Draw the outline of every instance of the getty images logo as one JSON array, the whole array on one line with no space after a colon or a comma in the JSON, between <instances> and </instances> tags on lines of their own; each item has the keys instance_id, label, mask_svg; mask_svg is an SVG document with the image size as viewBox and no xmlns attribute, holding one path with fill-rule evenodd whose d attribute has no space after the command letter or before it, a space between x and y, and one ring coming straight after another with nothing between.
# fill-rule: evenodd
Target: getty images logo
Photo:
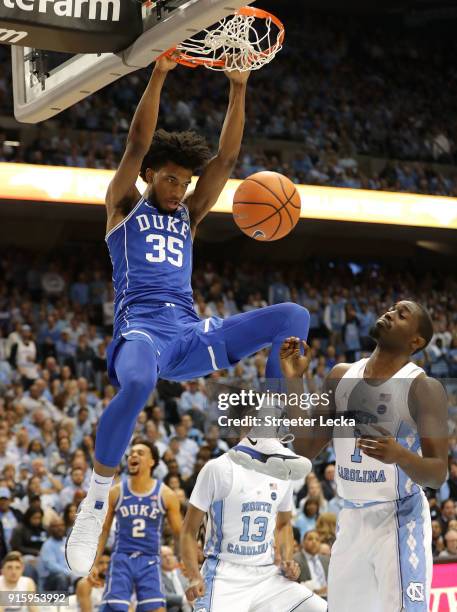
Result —
<instances>
[{"instance_id":1,"label":"getty images logo","mask_svg":"<svg viewBox=\"0 0 457 612\"><path fill-rule=\"evenodd\" d=\"M120 0L0 0L4 7L12 9L19 9L23 11L48 14L52 12L59 17L87 18L82 15L83 9L88 12L88 19L93 20L105 21L109 20L114 21L119 21L120 17ZM16 35L28 35L24 32L16 32L8 30L0 30L0 37L6 35L3 33L7 32L9 37ZM8 42L18 42L10 39Z\"/></svg>"}]
</instances>

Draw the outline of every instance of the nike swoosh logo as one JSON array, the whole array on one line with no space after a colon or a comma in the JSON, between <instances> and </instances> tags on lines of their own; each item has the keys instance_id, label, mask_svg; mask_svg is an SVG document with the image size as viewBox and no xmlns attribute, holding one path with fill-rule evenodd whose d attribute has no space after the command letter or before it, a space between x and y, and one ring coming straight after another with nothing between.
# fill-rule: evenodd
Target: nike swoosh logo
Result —
<instances>
[{"instance_id":1,"label":"nike swoosh logo","mask_svg":"<svg viewBox=\"0 0 457 612\"><path fill-rule=\"evenodd\" d=\"M126 496L122 499L127 500L131 498L133 497L131 496Z\"/></svg>"},{"instance_id":2,"label":"nike swoosh logo","mask_svg":"<svg viewBox=\"0 0 457 612\"><path fill-rule=\"evenodd\" d=\"M257 444L257 440L254 440L250 438L247 438L252 445L255 446Z\"/></svg>"}]
</instances>

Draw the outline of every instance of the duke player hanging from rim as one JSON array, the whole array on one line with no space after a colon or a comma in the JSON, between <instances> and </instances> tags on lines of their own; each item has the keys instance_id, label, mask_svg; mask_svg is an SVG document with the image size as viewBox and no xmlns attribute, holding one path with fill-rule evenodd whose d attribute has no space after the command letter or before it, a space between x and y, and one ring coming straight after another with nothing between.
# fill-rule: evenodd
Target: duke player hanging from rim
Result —
<instances>
[{"instance_id":1,"label":"duke player hanging from rim","mask_svg":"<svg viewBox=\"0 0 457 612\"><path fill-rule=\"evenodd\" d=\"M344 507L339 516L336 542L332 548L328 582L329 612L352 612L357 609L366 612L427 612L432 578L432 552L430 511L422 487L439 488L446 478L448 440L446 395L441 383L426 376L425 372L411 361L411 355L427 346L433 335L433 326L429 313L419 304L412 301L401 301L379 318L370 334L378 345L370 357L353 364L339 364L329 373L325 387L334 399L324 417L351 416L359 424L350 430L322 428L305 437L296 432L296 447L307 456L316 457L332 438L336 456L336 477L338 493L344 500ZM310 355L308 347L304 356L300 354L301 342L295 337L284 342L281 352L282 367L291 393L304 389L301 378L309 367ZM289 416L298 416L290 407Z\"/></svg>"},{"instance_id":2,"label":"duke player hanging from rim","mask_svg":"<svg viewBox=\"0 0 457 612\"><path fill-rule=\"evenodd\" d=\"M69 566L76 575L86 575L93 565L100 533L107 509L108 494L114 474L132 435L137 417L155 386L159 375L165 379L186 380L229 367L266 346L272 345L266 373L269 379L280 379L279 349L284 338L294 335L307 336L309 325L309 312L296 304L281 304L223 319L214 317L201 321L194 311L191 284L192 260L192 241L198 225L215 204L231 173L240 150L245 118L245 95L249 72L229 71L230 93L228 109L220 138L218 154L211 159L205 141L194 133L155 133L162 87L168 72L176 67L175 61L163 57L156 64L131 126L124 155L107 193L107 242L112 262L115 293L114 339L108 350L108 370L112 381L120 390L104 411L97 429L94 469L87 496L82 504L66 544L66 555ZM277 439L245 440L233 452L233 459L248 462L251 468L269 471L280 478L302 478L310 468L310 462L286 448ZM194 191L186 195L194 171L204 166ZM135 186L139 173L148 185L142 197Z\"/></svg>"},{"instance_id":3,"label":"duke player hanging from rim","mask_svg":"<svg viewBox=\"0 0 457 612\"><path fill-rule=\"evenodd\" d=\"M134 592L136 596L138 612L166 612L166 599L162 590L160 552L163 522L166 516L175 538L178 539L182 524L179 500L175 493L160 481L151 476L159 461L159 455L155 446L146 440L134 440L128 459L128 477L112 488L109 495L108 509L99 543L95 565L88 579L95 585L99 584L96 566L98 558L102 555L115 517L116 521L115 539L101 605L98 612L127 612Z\"/></svg>"}]
</instances>

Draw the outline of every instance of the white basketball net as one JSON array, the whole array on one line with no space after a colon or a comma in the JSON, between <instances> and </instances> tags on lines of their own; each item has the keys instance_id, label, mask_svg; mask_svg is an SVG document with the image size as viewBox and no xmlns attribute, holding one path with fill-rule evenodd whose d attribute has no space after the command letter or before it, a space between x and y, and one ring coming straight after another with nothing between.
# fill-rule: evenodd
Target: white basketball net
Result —
<instances>
[{"instance_id":1,"label":"white basketball net","mask_svg":"<svg viewBox=\"0 0 457 612\"><path fill-rule=\"evenodd\" d=\"M271 18L261 19L264 24L261 34L254 26L255 16L236 15L225 18L212 30L203 29L198 38L190 38L177 46L175 50L180 51L186 61L198 60L194 63L204 65L207 69L229 71L247 71L258 70L271 61L282 48L283 38L283 31L274 24Z\"/></svg>"}]
</instances>

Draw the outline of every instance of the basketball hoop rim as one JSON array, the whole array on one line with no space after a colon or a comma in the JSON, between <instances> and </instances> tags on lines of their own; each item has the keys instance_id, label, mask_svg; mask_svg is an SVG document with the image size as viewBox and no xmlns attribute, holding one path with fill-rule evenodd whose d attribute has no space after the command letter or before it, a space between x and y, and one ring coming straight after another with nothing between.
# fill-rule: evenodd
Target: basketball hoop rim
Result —
<instances>
[{"instance_id":1,"label":"basketball hoop rim","mask_svg":"<svg viewBox=\"0 0 457 612\"><path fill-rule=\"evenodd\" d=\"M239 15L249 17L253 17L266 20L270 19L279 30L276 43L266 50L258 54L267 56L276 46L282 46L285 36L285 27L281 20L271 13L263 9L249 6L245 6L234 12L233 16ZM210 66L223 68L226 64L223 60L213 60L206 58L196 58L183 52L179 56L172 59L181 65L191 68L196 68L200 66ZM156 61L165 56L170 58L177 50L177 46L169 49L159 56Z\"/></svg>"}]
</instances>

